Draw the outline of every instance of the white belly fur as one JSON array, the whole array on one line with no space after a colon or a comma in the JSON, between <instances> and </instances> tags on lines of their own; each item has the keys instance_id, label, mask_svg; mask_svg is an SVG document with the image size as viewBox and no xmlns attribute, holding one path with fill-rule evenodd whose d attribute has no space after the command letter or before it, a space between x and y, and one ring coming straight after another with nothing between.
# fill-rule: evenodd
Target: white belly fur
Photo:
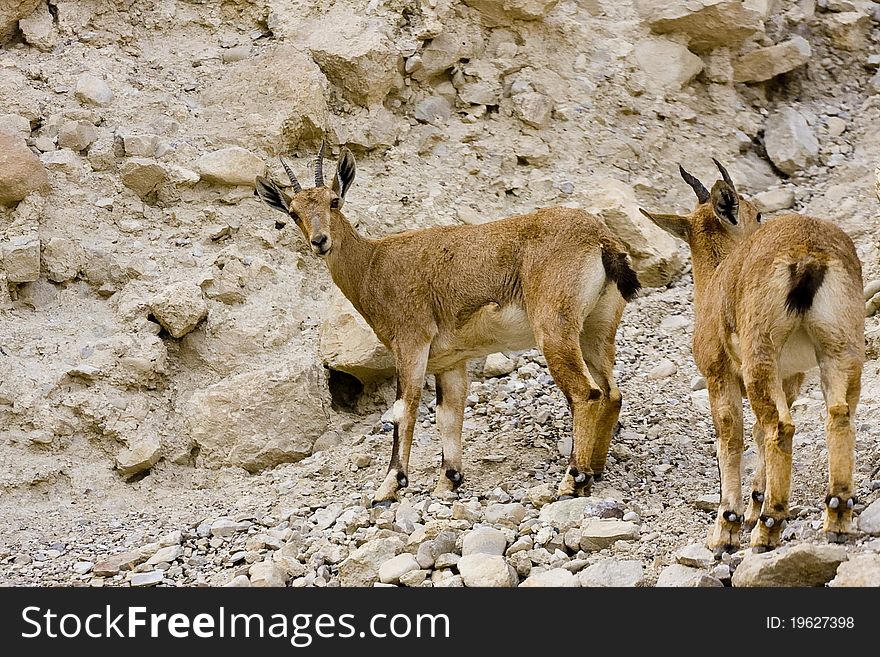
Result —
<instances>
[{"instance_id":1,"label":"white belly fur","mask_svg":"<svg viewBox=\"0 0 880 657\"><path fill-rule=\"evenodd\" d=\"M784 379L796 374L810 370L818 365L813 344L809 336L803 328L797 328L789 337L783 347L780 355L779 366L780 377ZM732 334L730 343L737 360L741 362L741 357L738 334Z\"/></svg>"},{"instance_id":2,"label":"white belly fur","mask_svg":"<svg viewBox=\"0 0 880 657\"><path fill-rule=\"evenodd\" d=\"M535 346L535 339L526 314L522 307L515 305L500 306L493 303L483 307L471 316L453 335L439 341L433 346L429 357L428 370L441 370L462 360L481 357L495 352L524 350Z\"/></svg>"}]
</instances>

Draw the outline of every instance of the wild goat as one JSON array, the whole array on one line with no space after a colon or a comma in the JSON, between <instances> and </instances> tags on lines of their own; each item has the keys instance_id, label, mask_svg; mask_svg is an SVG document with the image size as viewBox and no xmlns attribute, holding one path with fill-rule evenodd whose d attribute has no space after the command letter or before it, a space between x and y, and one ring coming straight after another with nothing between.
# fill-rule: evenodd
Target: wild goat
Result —
<instances>
[{"instance_id":1,"label":"wild goat","mask_svg":"<svg viewBox=\"0 0 880 657\"><path fill-rule=\"evenodd\" d=\"M788 512L794 427L790 411L807 371L818 364L827 413L826 436L829 458L829 484L825 501L824 531L830 541L842 540L850 531L853 504L854 424L865 347L861 265L852 242L842 230L825 220L789 213L764 224L756 207L738 194L727 171L714 159L722 175L709 192L700 181L680 167L681 176L693 189L699 202L688 216L642 212L664 230L689 243L693 262L695 317L693 352L698 368L706 378L715 429L721 484L720 509L707 543L717 553L738 548L741 523L751 530L751 545L759 552L775 547ZM753 431L759 459L752 486L750 507L743 517L740 465L743 448L742 397L746 395L757 418Z\"/></svg>"},{"instance_id":2,"label":"wild goat","mask_svg":"<svg viewBox=\"0 0 880 657\"><path fill-rule=\"evenodd\" d=\"M360 236L340 211L355 176L355 161L350 151L343 147L331 187L325 187L322 169L324 146L322 142L315 165L315 188L303 190L283 157L282 162L294 192L291 197L275 182L258 176L255 190L262 200L295 222L316 254L325 260L334 282L392 352L397 368L397 399L393 407L393 448L387 475L374 495L374 504L396 500L398 489L408 485L409 459L420 398L426 372L433 372L436 384L436 420L442 443L442 462L435 494L448 495L462 484L461 430L468 387L467 360L503 350L521 350L537 345L543 350L551 375L564 394L573 414L573 450L559 489L559 495L587 495L593 478L602 475L612 433L621 407L621 396L613 378L616 330L626 303L640 288L623 246L600 220L581 210L555 207L480 225L434 227L371 239Z\"/></svg>"}]
</instances>

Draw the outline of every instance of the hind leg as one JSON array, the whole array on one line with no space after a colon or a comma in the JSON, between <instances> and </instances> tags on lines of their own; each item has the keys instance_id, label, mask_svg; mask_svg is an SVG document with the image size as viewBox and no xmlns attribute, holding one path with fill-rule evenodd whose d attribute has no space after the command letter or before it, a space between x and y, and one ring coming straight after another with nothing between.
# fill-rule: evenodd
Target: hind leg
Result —
<instances>
[{"instance_id":1,"label":"hind leg","mask_svg":"<svg viewBox=\"0 0 880 657\"><path fill-rule=\"evenodd\" d=\"M442 461L436 487L434 491L434 496L445 497L450 496L463 482L462 465L462 425L468 387L466 363L462 362L449 370L435 375L437 401L436 410L436 421L442 444Z\"/></svg>"},{"instance_id":2,"label":"hind leg","mask_svg":"<svg viewBox=\"0 0 880 657\"><path fill-rule=\"evenodd\" d=\"M590 465L595 480L600 480L604 473L610 444L618 419L622 404L622 397L614 379L613 370L615 359L615 338L618 325L626 303L616 289L609 287L585 322L580 337L581 351L589 371L603 393L595 433L595 443L591 454Z\"/></svg>"},{"instance_id":3,"label":"hind leg","mask_svg":"<svg viewBox=\"0 0 880 657\"><path fill-rule=\"evenodd\" d=\"M750 532L756 525L760 515L765 496L766 480L766 474L764 458L764 434L760 422L755 422L752 435L756 446L758 457L758 462L753 481L744 522L745 531ZM797 374L784 380L783 387L785 393L787 406L790 409L798 394L804 379L804 374Z\"/></svg>"}]
</instances>

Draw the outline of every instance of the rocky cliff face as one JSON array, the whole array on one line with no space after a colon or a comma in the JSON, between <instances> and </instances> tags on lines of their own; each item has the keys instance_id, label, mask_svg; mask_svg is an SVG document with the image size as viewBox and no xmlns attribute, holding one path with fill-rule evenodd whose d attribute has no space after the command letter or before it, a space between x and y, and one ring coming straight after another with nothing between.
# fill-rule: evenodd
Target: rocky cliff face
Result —
<instances>
[{"instance_id":1,"label":"rocky cliff face","mask_svg":"<svg viewBox=\"0 0 880 657\"><path fill-rule=\"evenodd\" d=\"M380 417L390 397L388 355L335 293L330 278L292 226L276 229L273 213L252 196L251 180L266 171L283 180L276 156L287 153L305 182L319 140L356 152L359 176L346 204L347 216L371 237L429 225L482 222L556 203L597 212L628 245L647 291L627 312L620 336L620 368L633 387L668 353L645 330L645 312L680 315L689 295L686 252L640 217L638 205L684 209L693 201L676 173L679 161L704 180L714 180L710 155L727 164L743 192L755 196L766 213L792 208L833 219L856 239L869 281L879 276L874 170L878 160L878 5L863 1L705 0L694 2L532 0L336 1L259 0L134 2L126 0L0 2L0 438L3 442L0 492L29 506L46 498L76 500L99 488L124 496L141 489L156 497L192 486L208 491L199 503L216 508L246 476L309 457L354 477L356 488L380 476L388 445L378 445L370 467L351 465L346 456L364 436L382 436ZM522 393L515 381L540 379L517 371L541 362L520 358L502 397L474 392L487 405L467 427L475 435L499 427L497 415ZM528 452L492 483L524 487L537 462L557 468L555 446L550 452ZM644 399L629 398L623 424L667 411L666 403L651 406L658 383L646 383ZM709 435L706 410L690 403L688 382L656 394L683 404ZM353 489L291 487L305 505L325 505ZM567 433L564 408L533 425L555 440ZM876 363L867 366L864 396L867 417L877 416ZM687 363L688 314L671 341ZM715 488L713 476L690 470L696 491ZM877 357L876 318L868 319L869 349ZM513 445L500 441L486 456L504 456ZM819 467L808 489L817 496L823 476ZM871 422L865 445L876 445L878 434Z\"/></svg>"}]
</instances>

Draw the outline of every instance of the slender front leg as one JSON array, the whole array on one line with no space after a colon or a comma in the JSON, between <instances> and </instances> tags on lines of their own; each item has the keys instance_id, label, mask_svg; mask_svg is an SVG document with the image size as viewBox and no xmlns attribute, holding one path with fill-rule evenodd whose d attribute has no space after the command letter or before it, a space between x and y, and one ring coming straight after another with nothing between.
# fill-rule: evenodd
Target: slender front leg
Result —
<instances>
[{"instance_id":1,"label":"slender front leg","mask_svg":"<svg viewBox=\"0 0 880 657\"><path fill-rule=\"evenodd\" d=\"M461 362L450 370L435 374L436 394L437 399L436 410L436 422L441 439L442 449L442 462L434 495L440 497L450 496L463 482L461 438L464 411L468 389L466 362Z\"/></svg>"},{"instance_id":2,"label":"slender front leg","mask_svg":"<svg viewBox=\"0 0 880 657\"><path fill-rule=\"evenodd\" d=\"M394 434L391 459L386 477L374 496L373 504L389 503L397 499L397 490L408 485L408 467L414 431L429 352L429 345L406 350L398 349L396 353L396 363L398 374L398 387L397 398L393 407L393 416Z\"/></svg>"},{"instance_id":3,"label":"slender front leg","mask_svg":"<svg viewBox=\"0 0 880 657\"><path fill-rule=\"evenodd\" d=\"M720 502L715 524L710 532L708 545L718 559L724 551L734 551L739 548L742 520L741 461L743 446L742 398L738 379L725 367L720 366L713 372L708 373L706 377L713 420L717 436L717 457L721 484Z\"/></svg>"}]
</instances>

